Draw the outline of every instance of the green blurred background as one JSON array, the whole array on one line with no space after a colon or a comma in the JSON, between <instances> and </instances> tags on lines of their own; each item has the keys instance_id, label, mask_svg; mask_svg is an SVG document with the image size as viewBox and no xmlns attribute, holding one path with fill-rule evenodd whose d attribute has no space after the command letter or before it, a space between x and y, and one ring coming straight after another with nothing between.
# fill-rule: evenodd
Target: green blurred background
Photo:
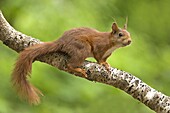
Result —
<instances>
[{"instance_id":1,"label":"green blurred background","mask_svg":"<svg viewBox=\"0 0 170 113\"><path fill-rule=\"evenodd\" d=\"M101 31L111 31L111 25L115 18L120 27L124 25L126 16L129 18L128 29L132 36L133 42L130 46L116 50L108 60L112 67L113 66L131 73L138 77L151 86L167 95L170 95L170 90L169 86L170 82L170 23L170 6L169 8L170 1L166 0L95 0L97 1L89 0L0 0L0 8L8 21L14 28L28 35L38 38L42 41L47 41L56 40L64 31L75 27L79 27L83 26L95 28ZM33 75L30 81L43 92L45 96L42 99L42 103L37 106L31 106L18 98L15 91L11 86L10 79L10 75L14 64L18 54L1 43L0 44L0 77L1 75L0 84L0 113L152 113L154 112L141 103L122 91L113 87L94 82L90 82L84 79L79 78L59 70L44 63L36 62L33 65Z\"/></svg>"}]
</instances>

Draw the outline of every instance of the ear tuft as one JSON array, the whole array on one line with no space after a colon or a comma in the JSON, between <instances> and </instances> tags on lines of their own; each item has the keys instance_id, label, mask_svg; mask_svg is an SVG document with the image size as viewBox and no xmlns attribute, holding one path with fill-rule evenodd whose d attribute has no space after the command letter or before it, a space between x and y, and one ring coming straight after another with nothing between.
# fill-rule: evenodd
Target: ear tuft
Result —
<instances>
[{"instance_id":1,"label":"ear tuft","mask_svg":"<svg viewBox=\"0 0 170 113\"><path fill-rule=\"evenodd\" d=\"M126 22L124 26L124 29L127 30L127 29L128 17L126 17Z\"/></svg>"},{"instance_id":2,"label":"ear tuft","mask_svg":"<svg viewBox=\"0 0 170 113\"><path fill-rule=\"evenodd\" d=\"M115 21L112 25L112 30L114 33L118 31L119 30L118 26L116 22Z\"/></svg>"}]
</instances>

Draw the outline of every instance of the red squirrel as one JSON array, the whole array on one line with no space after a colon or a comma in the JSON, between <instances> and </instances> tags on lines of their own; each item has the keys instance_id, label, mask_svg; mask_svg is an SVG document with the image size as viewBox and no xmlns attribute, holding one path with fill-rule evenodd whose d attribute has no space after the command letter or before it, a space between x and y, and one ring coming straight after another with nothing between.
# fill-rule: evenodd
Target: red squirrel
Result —
<instances>
[{"instance_id":1,"label":"red squirrel","mask_svg":"<svg viewBox=\"0 0 170 113\"><path fill-rule=\"evenodd\" d=\"M16 89L19 95L28 101L29 103L34 104L38 104L40 101L39 95L43 95L40 91L28 82L27 77L28 76L30 76L32 68L32 64L35 59L46 54L56 52L62 52L66 53L69 57L68 61L67 62L67 70L72 72L81 73L83 77L87 77L85 70L81 69L80 67L84 61L87 57L94 57L98 63L103 65L107 68L109 65L106 61L107 59L112 53L115 49L129 45L131 43L131 39L130 34L127 30L127 22L124 27L123 29L119 28L115 21L112 25L112 31L110 32L100 32L94 29L90 28L81 27L72 29L65 32L64 33L58 40L50 42L46 42L32 46L27 48L21 52L20 51L19 57L16 62L15 67L12 73L12 81L13 85Z\"/></svg>"}]
</instances>

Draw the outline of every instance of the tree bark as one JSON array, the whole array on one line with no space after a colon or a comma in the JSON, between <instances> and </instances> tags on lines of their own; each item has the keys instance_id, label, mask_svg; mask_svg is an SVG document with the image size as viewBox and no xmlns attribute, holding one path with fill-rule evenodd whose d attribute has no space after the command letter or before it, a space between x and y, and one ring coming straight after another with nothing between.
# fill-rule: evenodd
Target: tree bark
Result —
<instances>
[{"instance_id":1,"label":"tree bark","mask_svg":"<svg viewBox=\"0 0 170 113\"><path fill-rule=\"evenodd\" d=\"M151 109L158 113L170 113L170 97L167 96L150 87L150 86L145 83L138 78L124 71L111 67L110 68L108 72L105 68L105 67L93 62L85 61L82 66L81 68L85 69L88 76L86 79L92 81L94 81L110 85L120 89L127 93L136 99L143 103ZM0 12L0 39L3 43L4 44L13 50L17 52L21 52L24 48L37 44L42 43L41 41L37 39L30 36L28 36L14 29L6 20L3 15L1 11ZM53 53L47 54L36 59L37 60L51 65L65 71L67 62L68 56L62 53ZM78 75L77 73L73 73L71 74Z\"/></svg>"}]
</instances>

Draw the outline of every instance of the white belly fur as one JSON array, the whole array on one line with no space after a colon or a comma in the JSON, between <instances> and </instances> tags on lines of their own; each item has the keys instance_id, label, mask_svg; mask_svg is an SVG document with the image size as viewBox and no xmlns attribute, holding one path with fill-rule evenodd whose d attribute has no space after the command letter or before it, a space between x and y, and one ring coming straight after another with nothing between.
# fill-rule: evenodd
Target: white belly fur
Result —
<instances>
[{"instance_id":1,"label":"white belly fur","mask_svg":"<svg viewBox=\"0 0 170 113\"><path fill-rule=\"evenodd\" d=\"M114 50L118 48L119 47L115 46L111 48L105 52L102 58L104 58L111 54Z\"/></svg>"}]
</instances>

